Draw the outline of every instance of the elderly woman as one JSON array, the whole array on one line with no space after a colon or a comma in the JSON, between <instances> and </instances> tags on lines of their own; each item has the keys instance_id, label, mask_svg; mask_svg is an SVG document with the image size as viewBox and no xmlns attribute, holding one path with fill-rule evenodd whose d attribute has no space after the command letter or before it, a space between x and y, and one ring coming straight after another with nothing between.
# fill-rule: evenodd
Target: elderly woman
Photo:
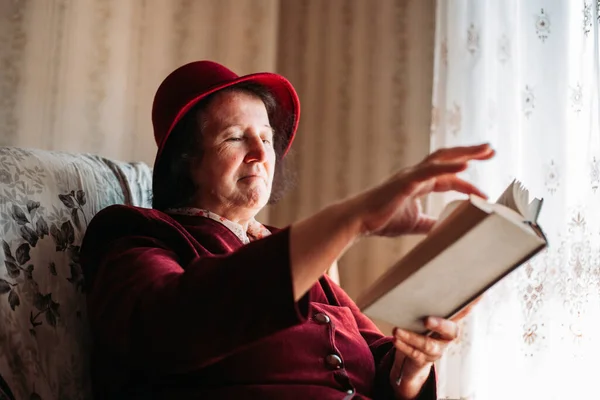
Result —
<instances>
[{"instance_id":1,"label":"elderly woman","mask_svg":"<svg viewBox=\"0 0 600 400\"><path fill-rule=\"evenodd\" d=\"M278 74L262 73L239 77L218 63L204 61L189 63L172 72L159 87L153 105L153 127L158 150L154 168L153 210L116 205L99 212L88 227L81 253L88 289L88 307L94 344L92 372L96 399L142 398L165 399L312 399L436 399L434 363L459 332L455 322L431 316L424 322L436 335L426 336L395 328L393 337L385 337L342 290L324 273L350 246L366 235L392 236L427 232L436 221L420 212L418 197L434 191L456 191L481 195L479 190L456 176L472 160L489 159L494 153L487 145L439 150L414 167L400 171L379 185L327 207L312 216L283 229L262 226L254 216L279 195L285 179L282 161L294 138L300 114L299 100L291 84Z\"/></svg>"}]
</instances>

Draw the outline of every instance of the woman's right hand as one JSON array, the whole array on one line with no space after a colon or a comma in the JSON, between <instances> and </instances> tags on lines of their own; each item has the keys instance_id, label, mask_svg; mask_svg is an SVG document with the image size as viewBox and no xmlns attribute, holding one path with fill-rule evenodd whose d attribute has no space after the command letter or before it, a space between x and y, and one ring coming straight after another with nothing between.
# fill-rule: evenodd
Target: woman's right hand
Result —
<instances>
[{"instance_id":1,"label":"woman's right hand","mask_svg":"<svg viewBox=\"0 0 600 400\"><path fill-rule=\"evenodd\" d=\"M474 194L485 198L486 196L475 186L459 178L456 174L465 170L470 160L487 160L494 156L494 151L487 143L476 146L457 147L441 149L429 155L422 161L414 166L405 169L395 174L381 185L360 194L351 200L354 204L354 209L360 211L361 235L397 236L402 234L427 233L437 221L433 218L423 213L419 198L433 192L457 191L466 194Z\"/></svg>"},{"instance_id":2,"label":"woman's right hand","mask_svg":"<svg viewBox=\"0 0 600 400\"><path fill-rule=\"evenodd\" d=\"M469 161L490 159L495 153L488 145L458 147L438 150L416 165L398 172L382 184L343 201L333 204L317 213L292 225L290 231L290 258L295 299L299 300L334 262L360 237L371 234L383 236L397 236L403 234L429 232L436 220L422 213L419 197L429 193L453 190L467 194L475 194L485 197L477 188L455 175L466 169Z\"/></svg>"}]
</instances>

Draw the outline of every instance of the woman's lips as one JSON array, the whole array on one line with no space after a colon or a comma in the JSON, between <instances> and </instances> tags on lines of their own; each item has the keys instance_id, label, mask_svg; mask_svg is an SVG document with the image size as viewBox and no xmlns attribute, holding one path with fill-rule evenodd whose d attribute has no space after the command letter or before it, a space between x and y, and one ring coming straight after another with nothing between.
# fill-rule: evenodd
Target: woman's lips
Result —
<instances>
[{"instance_id":1,"label":"woman's lips","mask_svg":"<svg viewBox=\"0 0 600 400\"><path fill-rule=\"evenodd\" d=\"M241 178L240 181L251 180L260 179L264 180L264 178L260 175L249 175Z\"/></svg>"}]
</instances>

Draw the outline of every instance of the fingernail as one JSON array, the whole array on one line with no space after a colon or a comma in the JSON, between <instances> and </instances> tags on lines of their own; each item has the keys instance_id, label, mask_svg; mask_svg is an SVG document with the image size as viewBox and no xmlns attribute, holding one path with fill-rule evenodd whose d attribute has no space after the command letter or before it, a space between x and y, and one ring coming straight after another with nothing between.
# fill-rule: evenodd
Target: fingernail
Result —
<instances>
[{"instance_id":1,"label":"fingernail","mask_svg":"<svg viewBox=\"0 0 600 400\"><path fill-rule=\"evenodd\" d=\"M433 329L433 328L437 328L440 324L439 320L438 319L433 317L429 317L428 320L428 326Z\"/></svg>"},{"instance_id":2,"label":"fingernail","mask_svg":"<svg viewBox=\"0 0 600 400\"><path fill-rule=\"evenodd\" d=\"M396 328L395 328L394 332L394 336L400 339L407 335L406 334L402 329Z\"/></svg>"}]
</instances>

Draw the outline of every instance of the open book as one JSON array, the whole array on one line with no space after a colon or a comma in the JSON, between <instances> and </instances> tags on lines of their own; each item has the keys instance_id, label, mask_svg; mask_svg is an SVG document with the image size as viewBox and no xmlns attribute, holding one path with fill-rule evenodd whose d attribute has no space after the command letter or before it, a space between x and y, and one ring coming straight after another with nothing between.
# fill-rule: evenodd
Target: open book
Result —
<instances>
[{"instance_id":1,"label":"open book","mask_svg":"<svg viewBox=\"0 0 600 400\"><path fill-rule=\"evenodd\" d=\"M399 327L421 333L427 333L423 323L426 316L437 316L451 318L501 279L545 248L547 241L537 221L544 200L539 199L529 200L528 190L517 181L513 181L494 204L472 194L468 199L451 202L444 209L437 224L419 244L387 271L358 298L357 304L366 315L392 324Z\"/></svg>"}]
</instances>

